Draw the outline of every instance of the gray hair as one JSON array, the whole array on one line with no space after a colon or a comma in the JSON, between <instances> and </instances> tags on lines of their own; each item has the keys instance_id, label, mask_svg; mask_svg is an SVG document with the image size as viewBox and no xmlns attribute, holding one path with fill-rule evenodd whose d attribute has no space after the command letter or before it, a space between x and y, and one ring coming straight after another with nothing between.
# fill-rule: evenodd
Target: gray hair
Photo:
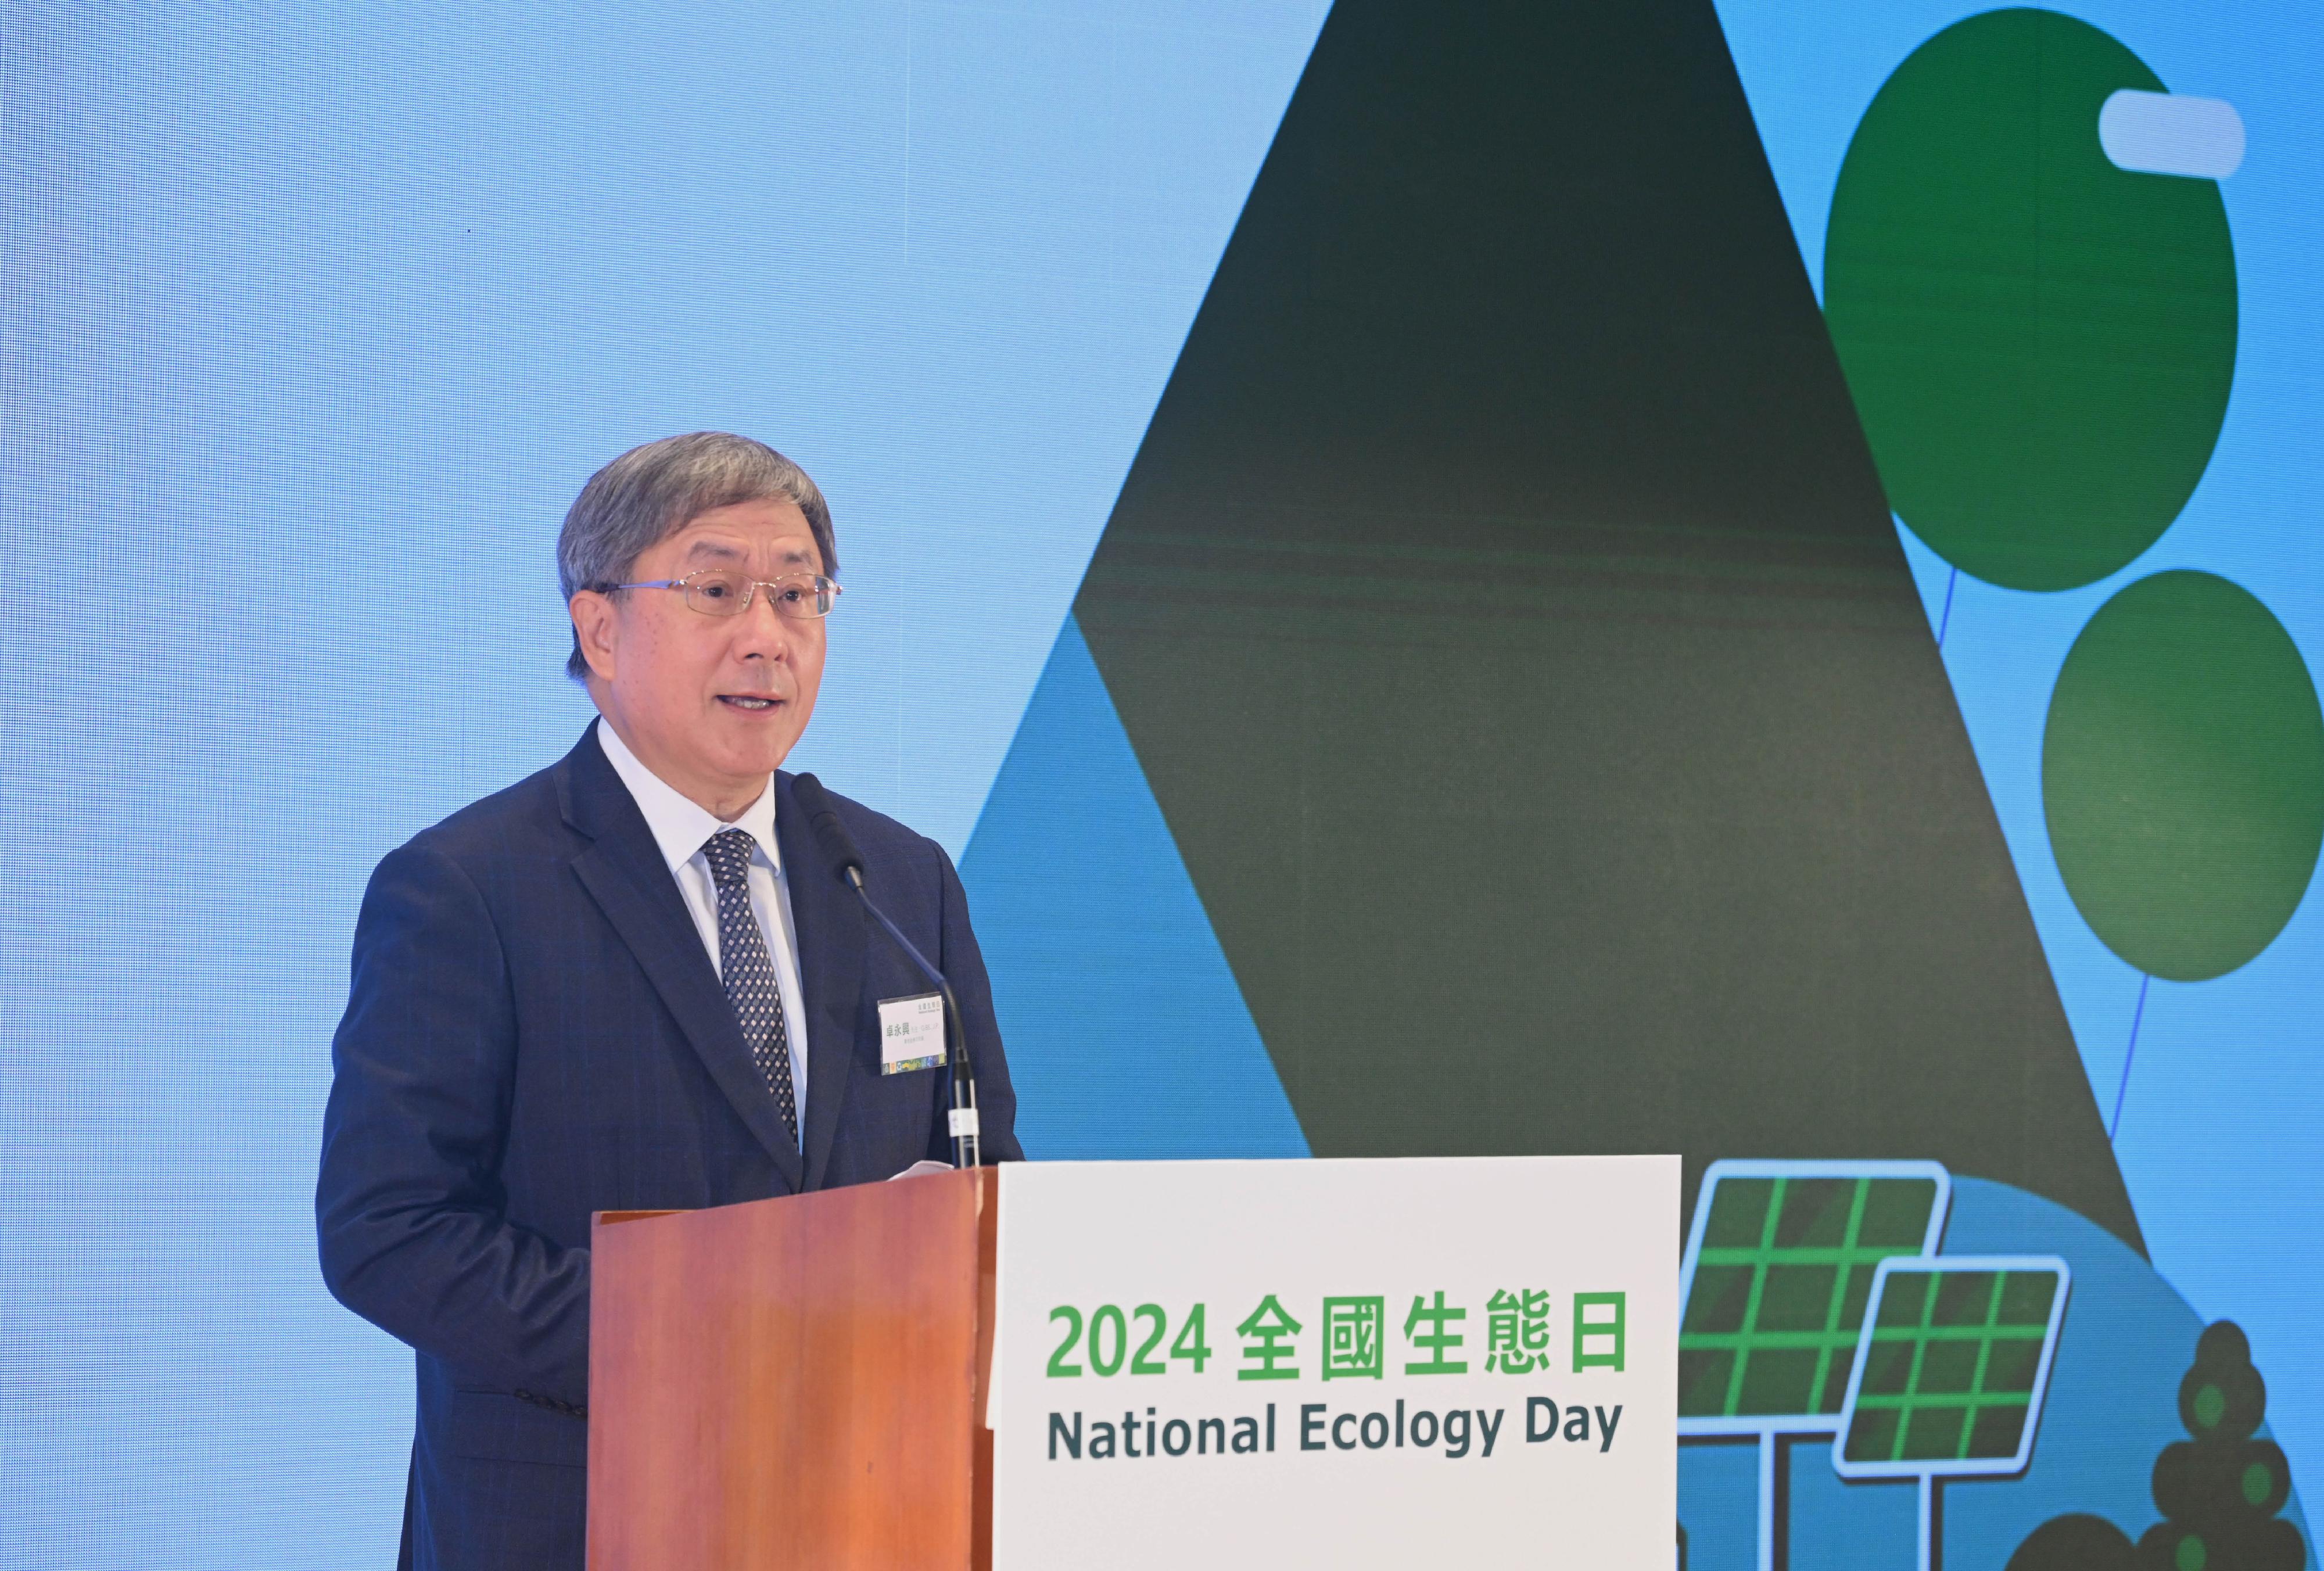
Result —
<instances>
[{"instance_id":1,"label":"gray hair","mask_svg":"<svg viewBox=\"0 0 2324 1571\"><path fill-rule=\"evenodd\" d=\"M557 548L561 590L567 600L583 589L604 590L627 580L638 557L705 512L751 501L782 500L798 506L811 529L826 575L837 575L834 531L827 503L813 480L791 460L761 442L724 432L698 432L663 439L633 448L604 466L588 480L565 516ZM576 634L567 662L567 674L582 680L590 673Z\"/></svg>"}]
</instances>

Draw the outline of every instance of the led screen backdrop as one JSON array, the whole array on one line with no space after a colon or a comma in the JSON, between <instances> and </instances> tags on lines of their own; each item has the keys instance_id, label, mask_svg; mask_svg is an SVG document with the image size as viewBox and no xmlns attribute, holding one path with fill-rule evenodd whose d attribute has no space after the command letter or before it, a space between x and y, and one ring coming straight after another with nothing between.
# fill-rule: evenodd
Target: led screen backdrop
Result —
<instances>
[{"instance_id":1,"label":"led screen backdrop","mask_svg":"<svg viewBox=\"0 0 2324 1571\"><path fill-rule=\"evenodd\" d=\"M323 1294L308 1199L353 910L372 863L415 829L557 756L588 715L565 679L550 541L578 481L634 440L706 426L753 432L801 459L833 496L851 590L802 767L940 838L963 862L1038 1158L1681 1150L1695 1188L1722 1161L1767 1189L1687 1313L1705 1358L1747 1334L1766 1380L1797 1344L1829 1363L1864 1321L1861 1195L1830 1163L1942 1173L1950 1197L1923 1256L2056 1259L2071 1276L2024 1470L1946 1488L1942 1549L1958 1565L2183 1564L2298 1564L2301 1483L2324 1487L2324 1362L2313 1352L2324 927L2312 879L2324 823L2324 573L2313 547L2324 138L2310 125L2324 32L2295 7L2101 4L1979 14L1965 5L1206 4L973 6L509 8L0 9L0 458L8 722L0 731L0 1558L30 1566L383 1564L393 1550L410 1415L409 1359ZM1914 1563L1914 1486L1835 1471L1838 1401L1748 1395L1738 1358L1703 1411L1798 1414L1684 1448L1678 1526L1694 1566Z\"/></svg>"}]
</instances>

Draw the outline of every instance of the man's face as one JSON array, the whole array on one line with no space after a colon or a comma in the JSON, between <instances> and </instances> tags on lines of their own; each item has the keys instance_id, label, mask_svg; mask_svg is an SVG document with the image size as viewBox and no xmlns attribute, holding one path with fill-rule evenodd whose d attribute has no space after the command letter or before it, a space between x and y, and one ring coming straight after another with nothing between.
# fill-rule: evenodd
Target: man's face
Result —
<instances>
[{"instance_id":1,"label":"man's face","mask_svg":"<svg viewBox=\"0 0 2324 1571\"><path fill-rule=\"evenodd\" d=\"M779 615L762 587L741 615L711 615L690 608L686 594L672 589L634 589L610 596L583 590L569 605L590 670L590 693L637 757L665 781L724 819L752 804L804 731L813 709L825 658L825 624ZM636 559L629 581L675 580L706 568L737 570L761 581L823 571L821 555L802 512L788 501L767 499L704 512Z\"/></svg>"}]
</instances>

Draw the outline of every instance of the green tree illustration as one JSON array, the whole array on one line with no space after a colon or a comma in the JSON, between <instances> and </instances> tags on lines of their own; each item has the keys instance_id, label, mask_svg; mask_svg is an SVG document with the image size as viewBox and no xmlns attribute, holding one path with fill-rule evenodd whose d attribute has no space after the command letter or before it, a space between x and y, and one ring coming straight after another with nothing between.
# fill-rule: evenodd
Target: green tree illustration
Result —
<instances>
[{"instance_id":1,"label":"green tree illustration","mask_svg":"<svg viewBox=\"0 0 2324 1571\"><path fill-rule=\"evenodd\" d=\"M2165 1446L2152 1473L2153 1498L2164 1517L2134 1544L2119 1529L2101 1518L2079 1512L2052 1519L2034 1529L2010 1557L2006 1571L2302 1571L2306 1549L2297 1528L2276 1515L2290 1497L2290 1476L2283 1453L2273 1442L2254 1437L2265 1411L2265 1384L2251 1361L2247 1337L2234 1322L2222 1320L2208 1326L2198 1339L2194 1363L2181 1382L2178 1411L2191 1438Z\"/></svg>"},{"instance_id":2,"label":"green tree illustration","mask_svg":"<svg viewBox=\"0 0 2324 1571\"><path fill-rule=\"evenodd\" d=\"M2294 1524L2276 1515L2289 1499L2291 1481L2284 1454L2273 1441L2254 1437L2265 1413L2265 1385L2251 1361L2248 1340L2236 1324L2224 1320L2209 1325L2198 1340L2195 1362L2181 1383L2178 1411L2191 1438L2167 1446L2156 1462L2152 1477L2153 1498L2164 1517L2139 1539L2136 1559L2140 1571L2301 1571L2306 1548Z\"/></svg>"}]
</instances>

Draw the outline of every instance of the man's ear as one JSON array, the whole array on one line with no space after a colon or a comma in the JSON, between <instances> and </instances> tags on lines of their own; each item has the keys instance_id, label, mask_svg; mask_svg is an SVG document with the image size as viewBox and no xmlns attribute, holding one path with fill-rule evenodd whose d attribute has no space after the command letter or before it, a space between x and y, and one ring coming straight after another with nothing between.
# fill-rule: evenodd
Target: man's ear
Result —
<instances>
[{"instance_id":1,"label":"man's ear","mask_svg":"<svg viewBox=\"0 0 2324 1571\"><path fill-rule=\"evenodd\" d=\"M595 590L576 591L568 602L568 611L584 659L597 679L611 681L614 676L618 615L610 596Z\"/></svg>"}]
</instances>

